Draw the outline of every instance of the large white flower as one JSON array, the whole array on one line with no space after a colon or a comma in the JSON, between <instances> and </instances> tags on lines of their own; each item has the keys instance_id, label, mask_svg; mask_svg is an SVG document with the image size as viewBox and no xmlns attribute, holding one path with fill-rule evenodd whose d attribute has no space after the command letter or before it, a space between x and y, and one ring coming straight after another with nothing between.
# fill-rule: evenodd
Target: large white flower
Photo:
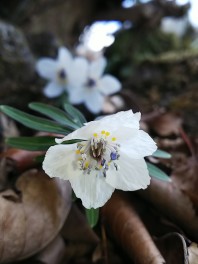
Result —
<instances>
[{"instance_id":1,"label":"large white flower","mask_svg":"<svg viewBox=\"0 0 198 264\"><path fill-rule=\"evenodd\" d=\"M152 154L156 149L156 144L147 133L139 129L140 113L133 114L131 110L125 112L121 112L104 118L98 121L93 121L88 123L83 127L75 131L62 139L56 139L57 145L50 147L46 154L43 164L43 168L50 177L59 177L62 179L69 180L74 191L77 197L81 198L83 205L87 208L97 208L103 206L110 197L115 189L120 189L126 191L132 191L140 189L145 189L150 182L150 178L144 158L144 157ZM86 140L75 144L67 145L61 144L64 140L81 139Z\"/></svg>"},{"instance_id":2,"label":"large white flower","mask_svg":"<svg viewBox=\"0 0 198 264\"><path fill-rule=\"evenodd\" d=\"M73 67L76 72L83 72L84 71L86 66L85 67L86 62L83 58L77 57L78 58L73 58L70 52L66 48L62 47L60 47L58 51L58 54L57 59L47 58L43 58L39 60L38 61L36 65L36 69L39 75L44 78L50 81L49 82L45 87L44 89L44 93L47 97L51 98L59 96L59 95L72 86L73 87L72 83L76 81L74 77L73 71Z\"/></svg>"},{"instance_id":3,"label":"large white flower","mask_svg":"<svg viewBox=\"0 0 198 264\"><path fill-rule=\"evenodd\" d=\"M73 104L85 103L86 106L91 112L96 114L100 112L102 109L105 97L111 94L118 92L121 88L121 84L116 78L109 74L102 75L106 66L106 60L104 57L100 57L99 59L92 62L88 62L88 61L84 59L84 65L83 71L80 72L74 68L77 66L75 65L73 69L76 77L76 83L74 88L69 90L69 101Z\"/></svg>"}]
</instances>

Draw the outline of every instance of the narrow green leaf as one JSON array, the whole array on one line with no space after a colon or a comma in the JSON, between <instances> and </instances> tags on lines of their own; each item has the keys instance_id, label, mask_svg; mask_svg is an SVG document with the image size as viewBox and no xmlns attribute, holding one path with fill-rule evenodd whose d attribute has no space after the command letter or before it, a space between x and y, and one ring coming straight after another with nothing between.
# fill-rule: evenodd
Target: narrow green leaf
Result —
<instances>
[{"instance_id":1,"label":"narrow green leaf","mask_svg":"<svg viewBox=\"0 0 198 264\"><path fill-rule=\"evenodd\" d=\"M34 102L32 103L30 103L29 106L31 109L36 111L56 121L61 124L71 128L76 129L80 127L70 119L69 120L69 116L63 111L53 106L42 103Z\"/></svg>"},{"instance_id":2,"label":"narrow green leaf","mask_svg":"<svg viewBox=\"0 0 198 264\"><path fill-rule=\"evenodd\" d=\"M70 129L60 125L53 121L46 119L34 116L26 113L22 111L9 106L3 105L1 105L0 108L1 111L10 117L24 125L32 129L38 130L41 131L49 132L53 133L57 133L65 135L66 135L74 130L72 129Z\"/></svg>"},{"instance_id":3,"label":"narrow green leaf","mask_svg":"<svg viewBox=\"0 0 198 264\"><path fill-rule=\"evenodd\" d=\"M54 137L46 136L39 136L37 137L11 137L6 139L6 143L10 146L21 149L29 150L34 151L46 151L49 147L54 145L56 144L55 139Z\"/></svg>"},{"instance_id":4,"label":"narrow green leaf","mask_svg":"<svg viewBox=\"0 0 198 264\"><path fill-rule=\"evenodd\" d=\"M151 176L160 180L168 182L171 182L171 178L164 172L160 169L154 165L148 162L147 163L146 161L149 172L150 176Z\"/></svg>"},{"instance_id":5,"label":"narrow green leaf","mask_svg":"<svg viewBox=\"0 0 198 264\"><path fill-rule=\"evenodd\" d=\"M151 155L158 158L170 159L171 158L171 154L165 151L158 149Z\"/></svg>"},{"instance_id":6,"label":"narrow green leaf","mask_svg":"<svg viewBox=\"0 0 198 264\"><path fill-rule=\"evenodd\" d=\"M38 163L42 163L44 161L45 155L39 155L37 156L36 156L34 160Z\"/></svg>"},{"instance_id":7,"label":"narrow green leaf","mask_svg":"<svg viewBox=\"0 0 198 264\"><path fill-rule=\"evenodd\" d=\"M99 218L99 211L98 207L97 209L90 208L92 209L86 209L86 215L88 222L92 229L97 223Z\"/></svg>"},{"instance_id":8,"label":"narrow green leaf","mask_svg":"<svg viewBox=\"0 0 198 264\"><path fill-rule=\"evenodd\" d=\"M71 117L74 121L75 122L81 126L83 126L83 124L87 122L85 118L81 112L77 109L71 105L66 103L64 103L63 106L65 110Z\"/></svg>"},{"instance_id":9,"label":"narrow green leaf","mask_svg":"<svg viewBox=\"0 0 198 264\"><path fill-rule=\"evenodd\" d=\"M87 140L79 139L73 139L71 140L67 140L62 142L62 144L72 144L84 141L85 141Z\"/></svg>"}]
</instances>

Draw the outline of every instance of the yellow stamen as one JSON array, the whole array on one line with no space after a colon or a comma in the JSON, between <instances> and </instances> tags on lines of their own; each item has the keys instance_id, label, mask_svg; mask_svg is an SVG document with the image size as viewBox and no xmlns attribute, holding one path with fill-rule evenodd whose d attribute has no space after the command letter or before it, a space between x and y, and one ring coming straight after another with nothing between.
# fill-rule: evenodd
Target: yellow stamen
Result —
<instances>
[{"instance_id":1,"label":"yellow stamen","mask_svg":"<svg viewBox=\"0 0 198 264\"><path fill-rule=\"evenodd\" d=\"M105 135L108 136L110 135L110 132L106 132Z\"/></svg>"},{"instance_id":2,"label":"yellow stamen","mask_svg":"<svg viewBox=\"0 0 198 264\"><path fill-rule=\"evenodd\" d=\"M86 162L85 164L85 168L88 168L89 166L89 162Z\"/></svg>"},{"instance_id":3,"label":"yellow stamen","mask_svg":"<svg viewBox=\"0 0 198 264\"><path fill-rule=\"evenodd\" d=\"M96 133L94 133L93 136L96 137L99 135Z\"/></svg>"},{"instance_id":4,"label":"yellow stamen","mask_svg":"<svg viewBox=\"0 0 198 264\"><path fill-rule=\"evenodd\" d=\"M103 134L104 136L105 132L104 130L100 132L102 133L100 134Z\"/></svg>"},{"instance_id":5,"label":"yellow stamen","mask_svg":"<svg viewBox=\"0 0 198 264\"><path fill-rule=\"evenodd\" d=\"M80 150L76 150L76 154L81 154Z\"/></svg>"},{"instance_id":6,"label":"yellow stamen","mask_svg":"<svg viewBox=\"0 0 198 264\"><path fill-rule=\"evenodd\" d=\"M112 141L116 141L116 138L114 137L113 136Z\"/></svg>"}]
</instances>

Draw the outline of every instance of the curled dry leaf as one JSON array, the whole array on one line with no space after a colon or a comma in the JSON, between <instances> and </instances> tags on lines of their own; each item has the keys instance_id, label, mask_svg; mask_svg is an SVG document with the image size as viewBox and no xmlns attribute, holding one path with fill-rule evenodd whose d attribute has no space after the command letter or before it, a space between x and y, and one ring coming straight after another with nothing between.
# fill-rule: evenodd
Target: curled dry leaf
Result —
<instances>
[{"instance_id":1,"label":"curled dry leaf","mask_svg":"<svg viewBox=\"0 0 198 264\"><path fill-rule=\"evenodd\" d=\"M26 170L34 167L38 164L36 161L36 157L45 153L41 151L29 151L20 149L10 148L9 149L4 152L3 151L0 155L0 158L6 158L11 160L15 163L12 165L14 165L18 172L22 172Z\"/></svg>"},{"instance_id":2,"label":"curled dry leaf","mask_svg":"<svg viewBox=\"0 0 198 264\"><path fill-rule=\"evenodd\" d=\"M63 259L65 251L65 244L63 238L59 235L45 248L35 257L36 259L46 264L60 264Z\"/></svg>"},{"instance_id":3,"label":"curled dry leaf","mask_svg":"<svg viewBox=\"0 0 198 264\"><path fill-rule=\"evenodd\" d=\"M7 137L15 137L19 136L19 132L16 126L14 121L10 119L5 115L2 113L0 113L0 124L1 130L0 135L4 140Z\"/></svg>"},{"instance_id":4,"label":"curled dry leaf","mask_svg":"<svg viewBox=\"0 0 198 264\"><path fill-rule=\"evenodd\" d=\"M173 134L179 134L181 125L182 125L182 119L178 116L174 114L170 113L165 113L158 117L157 117L151 121L151 126L152 128L158 135L163 136L169 136Z\"/></svg>"},{"instance_id":5,"label":"curled dry leaf","mask_svg":"<svg viewBox=\"0 0 198 264\"><path fill-rule=\"evenodd\" d=\"M0 192L0 207L1 211L0 218L0 231L1 235L0 244L0 263L7 263L21 259L23 259L36 253L44 248L55 238L62 227L71 207L71 188L68 182L57 179L50 179L44 172L35 170L28 170L20 176L16 182L16 187L21 193L21 201L14 201L10 199L7 199L4 192Z\"/></svg>"},{"instance_id":6,"label":"curled dry leaf","mask_svg":"<svg viewBox=\"0 0 198 264\"><path fill-rule=\"evenodd\" d=\"M131 203L122 192L115 192L110 200L105 205L102 210L102 214L105 222L112 232L119 244L124 248L135 263L140 264L144 264L148 263L153 264L161 264L166 262L155 245L147 230L132 204Z\"/></svg>"},{"instance_id":7,"label":"curled dry leaf","mask_svg":"<svg viewBox=\"0 0 198 264\"><path fill-rule=\"evenodd\" d=\"M181 234L174 232L176 233L170 233L158 239L155 239L155 241L158 247L162 253L166 261L166 263L171 264L188 264L187 247L185 240L182 235L179 235Z\"/></svg>"},{"instance_id":8,"label":"curled dry leaf","mask_svg":"<svg viewBox=\"0 0 198 264\"><path fill-rule=\"evenodd\" d=\"M85 216L81 210L74 204L73 204L71 208L70 212L64 225L61 231L63 238L69 241L81 243L89 244L95 247L99 242L99 238L90 226Z\"/></svg>"},{"instance_id":9,"label":"curled dry leaf","mask_svg":"<svg viewBox=\"0 0 198 264\"><path fill-rule=\"evenodd\" d=\"M174 180L173 178L172 182L165 182L155 179L151 179L151 183L147 189L143 191L137 191L141 196L152 204L164 215L172 221L178 225L190 236L192 240L198 241L198 215L195 209L197 206L198 199L193 203L189 196L184 192Z\"/></svg>"}]
</instances>

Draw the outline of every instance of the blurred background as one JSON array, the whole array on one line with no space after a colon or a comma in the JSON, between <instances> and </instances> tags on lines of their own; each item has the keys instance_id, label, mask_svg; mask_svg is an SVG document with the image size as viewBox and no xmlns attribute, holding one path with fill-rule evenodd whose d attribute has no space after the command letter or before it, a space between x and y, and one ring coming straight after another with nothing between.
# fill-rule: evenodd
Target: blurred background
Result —
<instances>
[{"instance_id":1,"label":"blurred background","mask_svg":"<svg viewBox=\"0 0 198 264\"><path fill-rule=\"evenodd\" d=\"M86 51L92 52L92 56L98 56L102 52L108 59L108 65L106 71L114 75L122 82L123 88L121 95L122 99L113 97L113 105L118 104L120 108L124 99L124 108L140 109L147 112L159 107L168 108L183 114L186 118L188 127L194 130L196 126L197 91L197 51L198 47L197 30L198 25L197 14L197 1L181 1L160 0L152 1L140 0L88 1L39 0L33 1L24 0L6 1L2 0L0 4L0 15L1 19L0 30L0 43L1 65L0 69L1 87L0 102L23 108L31 101L46 101L42 94L42 90L44 83L35 73L35 61L41 57L56 57L58 47L64 45L74 53L85 55ZM115 112L114 106L108 102L103 112ZM90 119L94 117L86 113Z\"/></svg>"},{"instance_id":2,"label":"blurred background","mask_svg":"<svg viewBox=\"0 0 198 264\"><path fill-rule=\"evenodd\" d=\"M27 106L32 100L47 103L60 107L63 97L52 99L44 97L43 88L47 82L38 75L35 69L36 62L43 57L57 58L58 47L65 46L75 55L85 56L92 61L103 55L107 58L107 67L104 72L114 75L122 84L122 90L117 94L107 97L102 110L98 115L109 114L122 110L132 109L143 114L141 127L150 133L160 148L171 153L171 160L150 158L151 160L173 178L171 187L160 181L154 181L145 193L133 193L128 200L118 195L113 202L113 206L101 212L101 219L94 232L88 225L80 203L71 207L71 188L56 181L52 182L41 172L32 172L22 176L19 174L32 167L38 169L38 165L32 164L32 155L14 149L6 153L7 160L2 159L0 165L1 174L0 181L0 263L11 263L23 259L28 259L19 263L42 263L49 264L76 263L80 264L87 263L139 263L198 264L198 254L197 249L198 235L197 161L198 75L198 1L172 0L15 0L0 0L0 104L6 104L31 113ZM1 147L2 153L8 150L3 140L8 136L33 135L32 131L1 117L0 125ZM132 227L139 232L134 239L128 239L129 232L122 229L128 219L132 219ZM76 105L89 121L97 117L82 105ZM115 221L114 216L123 198L120 208L126 208L126 216ZM9 237L5 236L9 230L14 230ZM140 240L143 236L146 240L145 244ZM128 211L128 202L132 208ZM109 235L112 226L113 234ZM135 241L141 245L136 247ZM13 177L6 178L8 174ZM20 191L23 195L21 201Z\"/></svg>"}]
</instances>

